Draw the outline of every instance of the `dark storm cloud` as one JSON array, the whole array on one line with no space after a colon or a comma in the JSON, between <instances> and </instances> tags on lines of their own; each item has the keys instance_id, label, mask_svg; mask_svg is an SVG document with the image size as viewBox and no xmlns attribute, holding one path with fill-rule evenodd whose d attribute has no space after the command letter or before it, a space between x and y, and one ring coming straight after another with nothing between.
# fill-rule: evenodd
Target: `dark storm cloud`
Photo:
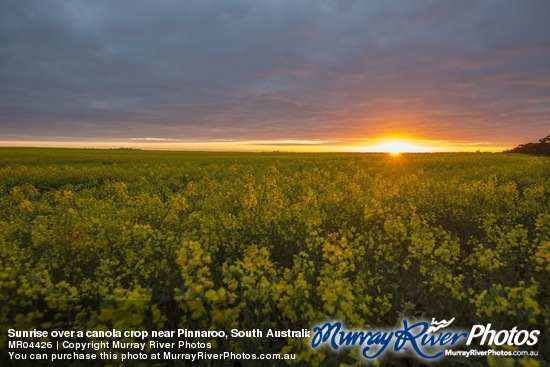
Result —
<instances>
[{"instance_id":1,"label":"dark storm cloud","mask_svg":"<svg viewBox=\"0 0 550 367\"><path fill-rule=\"evenodd\" d=\"M398 132L434 139L519 142L547 134L550 105L550 2L546 1L421 1L207 1L1 1L0 7L0 139L106 139L137 138L210 139L354 139Z\"/></svg>"}]
</instances>

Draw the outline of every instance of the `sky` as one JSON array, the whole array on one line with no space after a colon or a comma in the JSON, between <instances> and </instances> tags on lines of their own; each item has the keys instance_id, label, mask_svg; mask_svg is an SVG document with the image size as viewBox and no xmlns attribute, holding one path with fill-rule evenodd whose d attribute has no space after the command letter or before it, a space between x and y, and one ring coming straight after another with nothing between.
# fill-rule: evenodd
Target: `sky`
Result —
<instances>
[{"instance_id":1,"label":"sky","mask_svg":"<svg viewBox=\"0 0 550 367\"><path fill-rule=\"evenodd\" d=\"M372 151L391 144L428 151L463 150L497 151L540 139L550 133L550 0L509 1L505 0L479 1L243 0L151 1L113 0L1 0L0 5L0 145L74 146L79 147L134 147L154 149Z\"/></svg>"}]
</instances>

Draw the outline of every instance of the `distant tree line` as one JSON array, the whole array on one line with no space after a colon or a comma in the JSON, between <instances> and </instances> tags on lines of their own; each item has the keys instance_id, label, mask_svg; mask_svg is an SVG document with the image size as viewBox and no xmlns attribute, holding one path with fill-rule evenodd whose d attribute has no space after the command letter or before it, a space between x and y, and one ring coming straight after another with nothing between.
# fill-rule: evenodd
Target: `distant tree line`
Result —
<instances>
[{"instance_id":1,"label":"distant tree line","mask_svg":"<svg viewBox=\"0 0 550 367\"><path fill-rule=\"evenodd\" d=\"M509 150L504 151L507 153L520 153L525 154L542 155L546 155L550 156L550 135L538 140L538 143L531 143L521 144L514 148Z\"/></svg>"}]
</instances>

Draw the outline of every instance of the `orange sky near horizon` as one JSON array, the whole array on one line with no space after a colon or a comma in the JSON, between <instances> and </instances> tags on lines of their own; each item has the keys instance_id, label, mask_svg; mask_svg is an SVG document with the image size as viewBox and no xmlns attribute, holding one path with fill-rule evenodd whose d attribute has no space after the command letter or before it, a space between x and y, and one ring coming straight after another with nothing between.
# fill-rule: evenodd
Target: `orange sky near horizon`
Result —
<instances>
[{"instance_id":1,"label":"orange sky near horizon","mask_svg":"<svg viewBox=\"0 0 550 367\"><path fill-rule=\"evenodd\" d=\"M269 152L273 151L290 152L362 152L367 153L371 152L406 153L451 152L500 152L513 147L508 147L479 144L471 144L423 140L386 138L378 139L365 139L364 144L357 141L347 145L337 142L315 141L295 141L291 140L281 141L272 141L268 140L258 141L228 141L208 142L142 141L123 140L115 141L0 141L0 147L36 147L59 148L83 148L106 149L128 148L148 150L214 151Z\"/></svg>"}]
</instances>

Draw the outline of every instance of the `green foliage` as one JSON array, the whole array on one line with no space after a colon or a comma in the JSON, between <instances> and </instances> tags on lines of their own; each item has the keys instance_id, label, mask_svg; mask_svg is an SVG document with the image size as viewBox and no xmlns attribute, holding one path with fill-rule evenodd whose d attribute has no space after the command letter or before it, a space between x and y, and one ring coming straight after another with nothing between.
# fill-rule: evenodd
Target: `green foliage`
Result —
<instances>
[{"instance_id":1,"label":"green foliage","mask_svg":"<svg viewBox=\"0 0 550 367\"><path fill-rule=\"evenodd\" d=\"M376 154L270 154L10 149L0 149L0 245L1 327L79 329L212 329L302 329L327 319L340 319L351 327L390 326L404 317L455 319L457 325L492 323L494 329L543 329L539 347L542 361L550 359L548 344L550 264L550 171L548 158L517 155L473 154L415 154L392 157ZM243 339L220 341L229 350L297 353L297 364L325 365L354 364L361 358L353 351L335 354L324 350L312 351L303 341L294 339ZM492 359L478 363L499 363ZM396 363L383 359L382 365Z\"/></svg>"}]
</instances>

